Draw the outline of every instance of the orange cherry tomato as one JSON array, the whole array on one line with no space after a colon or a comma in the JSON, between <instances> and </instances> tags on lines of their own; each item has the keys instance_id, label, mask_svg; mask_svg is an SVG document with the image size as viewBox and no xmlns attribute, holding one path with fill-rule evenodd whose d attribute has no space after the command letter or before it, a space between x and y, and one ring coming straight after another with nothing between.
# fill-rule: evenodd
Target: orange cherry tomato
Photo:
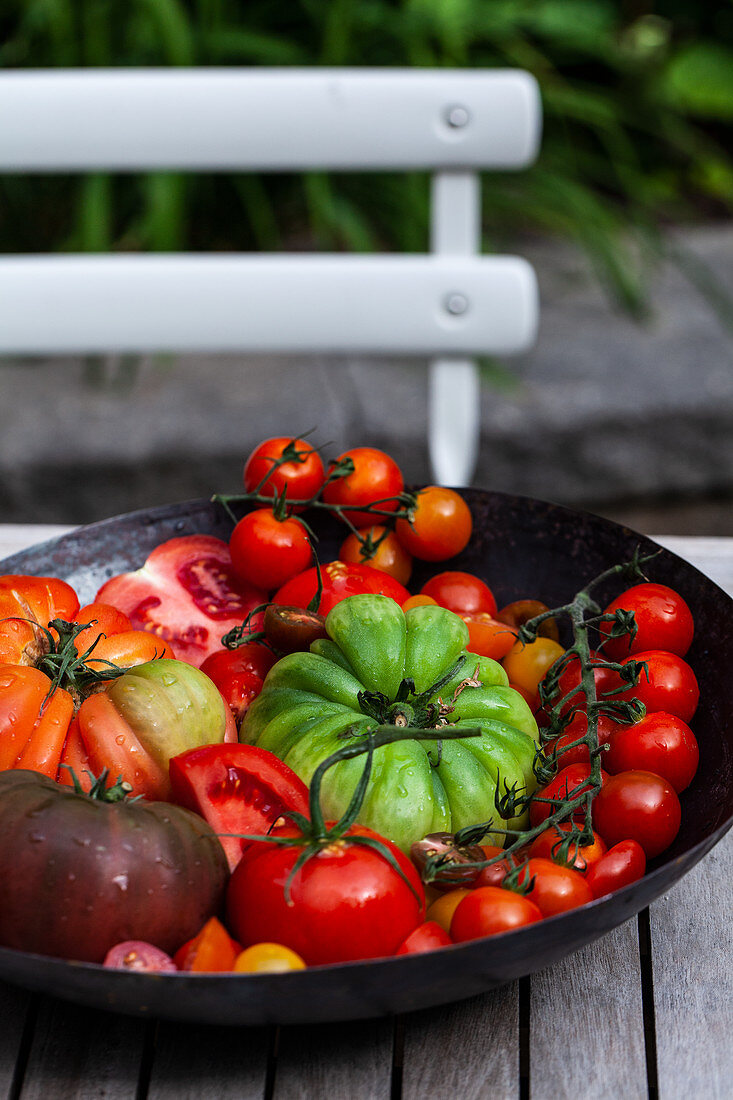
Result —
<instances>
[{"instance_id":1,"label":"orange cherry tomato","mask_svg":"<svg viewBox=\"0 0 733 1100\"><path fill-rule=\"evenodd\" d=\"M395 529L399 540L413 556L425 561L441 561L456 555L464 549L471 536L473 525L470 509L462 496L453 490L439 486L430 486L418 492L416 506L411 520L398 520Z\"/></svg>"},{"instance_id":2,"label":"orange cherry tomato","mask_svg":"<svg viewBox=\"0 0 733 1100\"><path fill-rule=\"evenodd\" d=\"M382 525L376 525L369 528L362 528L358 534L352 533L346 538L339 552L339 559L345 562L369 565L392 576L402 584L407 586L412 570L412 558L395 534Z\"/></svg>"},{"instance_id":3,"label":"orange cherry tomato","mask_svg":"<svg viewBox=\"0 0 733 1100\"><path fill-rule=\"evenodd\" d=\"M423 594L418 594L409 597L402 605L403 611L407 611L414 607L425 606L437 606L437 601L431 597Z\"/></svg>"},{"instance_id":4,"label":"orange cherry tomato","mask_svg":"<svg viewBox=\"0 0 733 1100\"><path fill-rule=\"evenodd\" d=\"M450 926L456 908L472 891L466 888L458 888L442 894L431 904L427 910L425 918L426 922L434 922L450 934Z\"/></svg>"},{"instance_id":5,"label":"orange cherry tomato","mask_svg":"<svg viewBox=\"0 0 733 1100\"><path fill-rule=\"evenodd\" d=\"M537 692L539 684L555 661L565 652L560 644L548 638L538 637L535 641L525 644L517 640L502 662L510 681L533 694Z\"/></svg>"},{"instance_id":6,"label":"orange cherry tomato","mask_svg":"<svg viewBox=\"0 0 733 1100\"><path fill-rule=\"evenodd\" d=\"M216 917L212 917L204 925L196 937L184 944L175 954L174 961L179 970L195 972L228 972L233 970L236 961L241 952L240 945L230 937L223 925Z\"/></svg>"},{"instance_id":7,"label":"orange cherry tomato","mask_svg":"<svg viewBox=\"0 0 733 1100\"><path fill-rule=\"evenodd\" d=\"M568 833L571 828L570 823L558 823L548 828L534 839L529 850L530 857L537 858L552 859L560 863L558 851L563 839L563 834ZM593 836L593 842L589 845L582 846L571 844L568 851L568 864L581 873L585 873L592 864L597 862L607 851L607 847L601 836L594 831Z\"/></svg>"},{"instance_id":8,"label":"orange cherry tomato","mask_svg":"<svg viewBox=\"0 0 733 1100\"><path fill-rule=\"evenodd\" d=\"M485 612L478 612L472 615L461 615L468 627L469 633L469 642L468 649L473 653L498 661L505 657L516 642L516 631L506 624L498 621Z\"/></svg>"}]
</instances>

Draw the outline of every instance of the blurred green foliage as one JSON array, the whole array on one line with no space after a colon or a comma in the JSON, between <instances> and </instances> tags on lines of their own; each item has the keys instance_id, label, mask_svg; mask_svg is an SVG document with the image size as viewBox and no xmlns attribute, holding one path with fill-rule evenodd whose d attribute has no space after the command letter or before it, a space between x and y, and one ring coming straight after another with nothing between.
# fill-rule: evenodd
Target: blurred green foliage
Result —
<instances>
[{"instance_id":1,"label":"blurred green foliage","mask_svg":"<svg viewBox=\"0 0 733 1100\"><path fill-rule=\"evenodd\" d=\"M668 246L663 224L729 215L733 204L733 160L727 151L733 131L733 4L677 0L655 3L637 0L329 0L247 0L5 0L0 11L0 67L201 65L522 67L536 74L542 89L545 117L542 154L528 172L485 175L483 187L486 250L511 247L521 235L538 231L572 239L583 248L615 300L633 314L643 313L646 271ZM428 240L428 185L423 174L266 176L228 174L191 176L169 173L140 176L0 177L0 249L6 251L235 249L297 247L422 250ZM705 273L678 255L691 277L704 285Z\"/></svg>"}]
</instances>

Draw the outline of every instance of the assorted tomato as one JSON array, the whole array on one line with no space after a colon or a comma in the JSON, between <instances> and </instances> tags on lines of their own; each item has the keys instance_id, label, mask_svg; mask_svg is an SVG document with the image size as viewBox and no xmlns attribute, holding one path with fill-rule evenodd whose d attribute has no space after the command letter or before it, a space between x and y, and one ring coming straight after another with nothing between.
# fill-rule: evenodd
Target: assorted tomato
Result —
<instances>
[{"instance_id":1,"label":"assorted tomato","mask_svg":"<svg viewBox=\"0 0 733 1100\"><path fill-rule=\"evenodd\" d=\"M686 657L694 634L692 611L680 594L659 583L635 584L606 605L591 654L598 709L593 754L578 655L566 654L556 620L534 594L500 607L486 579L449 566L409 593L413 561L447 562L463 551L472 536L472 513L461 493L435 485L411 492L396 461L375 447L352 448L327 465L307 440L275 436L253 449L243 469L246 511L234 524L229 542L199 533L168 540L153 550L140 569L110 578L84 608L70 584L56 578L0 576L0 882L0 944L132 970L252 974L294 971L308 966L427 952L534 924L633 884L674 841L683 818L680 797L696 775L700 751L692 728L700 688ZM348 758L317 782L318 763L376 722L395 726L429 724L436 741L399 740L380 749L355 823L350 803L364 762ZM347 531L336 560L315 564L307 511L320 508L334 513ZM498 831L463 843L460 831L490 818L518 836L514 845ZM55 898L38 895L39 883L62 894L69 925L46 933ZM38 817L38 843L20 835L12 816ZM522 626L543 615L535 640L523 640ZM464 741L436 732L443 727L471 728ZM136 853L141 836L151 852L143 870ZM106 774L119 779L107 797ZM59 663L74 675L54 678ZM92 888L99 903L81 904Z\"/></svg>"}]
</instances>

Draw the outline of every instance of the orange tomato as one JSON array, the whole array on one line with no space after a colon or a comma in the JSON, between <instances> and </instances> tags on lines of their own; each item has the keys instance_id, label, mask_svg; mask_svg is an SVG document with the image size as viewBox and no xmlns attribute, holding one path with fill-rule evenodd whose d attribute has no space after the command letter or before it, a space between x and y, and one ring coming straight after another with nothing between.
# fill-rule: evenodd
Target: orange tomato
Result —
<instances>
[{"instance_id":1,"label":"orange tomato","mask_svg":"<svg viewBox=\"0 0 733 1100\"><path fill-rule=\"evenodd\" d=\"M537 692L539 684L555 661L565 652L560 644L548 638L539 637L533 642L525 644L517 640L502 661L510 681L532 694Z\"/></svg>"},{"instance_id":2,"label":"orange tomato","mask_svg":"<svg viewBox=\"0 0 733 1100\"><path fill-rule=\"evenodd\" d=\"M417 493L417 501L411 521L401 519L397 521L395 529L400 542L413 556L425 561L440 561L454 556L462 551L469 541L473 526L471 512L463 497L453 490L439 486L429 486Z\"/></svg>"},{"instance_id":3,"label":"orange tomato","mask_svg":"<svg viewBox=\"0 0 733 1100\"><path fill-rule=\"evenodd\" d=\"M382 525L375 526L360 529L358 533L351 533L344 541L339 552L339 559L345 562L370 565L374 568L390 575L404 585L408 583L412 570L412 558L395 534ZM377 547L370 555L369 547Z\"/></svg>"},{"instance_id":4,"label":"orange tomato","mask_svg":"<svg viewBox=\"0 0 733 1100\"><path fill-rule=\"evenodd\" d=\"M495 620L487 612L477 612L473 614L461 616L468 626L469 634L469 651L491 659L499 661L511 650L516 640L516 631L506 624Z\"/></svg>"}]
</instances>

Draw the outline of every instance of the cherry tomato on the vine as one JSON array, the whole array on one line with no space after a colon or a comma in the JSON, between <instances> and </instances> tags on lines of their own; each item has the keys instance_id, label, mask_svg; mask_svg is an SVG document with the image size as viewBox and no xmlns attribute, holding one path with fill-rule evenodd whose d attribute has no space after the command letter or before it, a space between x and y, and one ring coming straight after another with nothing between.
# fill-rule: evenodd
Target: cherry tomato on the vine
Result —
<instances>
[{"instance_id":1,"label":"cherry tomato on the vine","mask_svg":"<svg viewBox=\"0 0 733 1100\"><path fill-rule=\"evenodd\" d=\"M453 490L439 486L431 486L418 491L416 504L411 521L398 519L395 530L400 542L414 556L425 561L442 561L458 554L465 548L471 536L473 525L470 509L462 496Z\"/></svg>"},{"instance_id":2,"label":"cherry tomato on the vine","mask_svg":"<svg viewBox=\"0 0 733 1100\"><path fill-rule=\"evenodd\" d=\"M339 561L368 565L391 576L404 585L408 583L412 570L412 557L399 540L394 532L388 532L384 525L376 525L360 530L358 535L352 532L344 541L339 552Z\"/></svg>"},{"instance_id":3,"label":"cherry tomato on the vine","mask_svg":"<svg viewBox=\"0 0 733 1100\"><path fill-rule=\"evenodd\" d=\"M534 839L530 847L530 857L550 859L561 864L560 850L564 837L570 830L571 826L569 821L552 825ZM592 844L582 846L578 843L571 842L567 854L567 861L575 870L584 873L604 855L607 850L607 846L601 836L594 831Z\"/></svg>"},{"instance_id":4,"label":"cherry tomato on the vine","mask_svg":"<svg viewBox=\"0 0 733 1100\"><path fill-rule=\"evenodd\" d=\"M612 846L623 840L634 839L641 845L649 860L667 849L678 833L681 821L681 809L679 799L672 785L660 776L647 771L631 770L609 777L594 800L593 808L594 822L608 844Z\"/></svg>"},{"instance_id":5,"label":"cherry tomato on the vine","mask_svg":"<svg viewBox=\"0 0 733 1100\"><path fill-rule=\"evenodd\" d=\"M688 723L694 714L699 700L699 687L694 672L682 658L670 652L659 650L641 652L624 659L622 663L638 662L647 665L640 673L637 685L628 688L621 697L625 699L639 698L648 712L668 712Z\"/></svg>"},{"instance_id":6,"label":"cherry tomato on the vine","mask_svg":"<svg viewBox=\"0 0 733 1100\"><path fill-rule=\"evenodd\" d=\"M336 478L326 484L323 494L323 501L329 504L343 506L345 518L358 529L379 521L379 512L395 512L398 506L397 498L404 488L404 480L399 466L390 456L375 448L359 447L344 452L329 466L329 474L341 464L348 462L353 463L353 471L345 476ZM366 505L373 505L378 512L358 511Z\"/></svg>"},{"instance_id":7,"label":"cherry tomato on the vine","mask_svg":"<svg viewBox=\"0 0 733 1100\"><path fill-rule=\"evenodd\" d=\"M619 726L610 741L610 748L604 755L604 765L610 774L631 770L646 770L656 773L669 781L678 794L690 784L696 772L699 760L699 750L696 738L689 726L676 716L662 712L651 712L634 724L627 726Z\"/></svg>"},{"instance_id":8,"label":"cherry tomato on the vine","mask_svg":"<svg viewBox=\"0 0 733 1100\"><path fill-rule=\"evenodd\" d=\"M530 804L530 821L533 826L540 824L548 818L557 809L548 802L539 800L561 800L574 799L584 794L591 788L590 775L591 769L588 764L576 763L563 768L548 784L537 790ZM584 803L580 801L574 811L573 817L581 817L584 812ZM605 784L610 777L601 769L601 783ZM605 831L599 823L599 830L606 840ZM598 799L597 795L594 806Z\"/></svg>"},{"instance_id":9,"label":"cherry tomato on the vine","mask_svg":"<svg viewBox=\"0 0 733 1100\"><path fill-rule=\"evenodd\" d=\"M546 858L532 857L519 873L520 884L528 883L532 884L525 896L536 904L545 918L570 910L593 900L593 895L584 877L579 871Z\"/></svg>"},{"instance_id":10,"label":"cherry tomato on the vine","mask_svg":"<svg viewBox=\"0 0 733 1100\"><path fill-rule=\"evenodd\" d=\"M545 755L550 756L556 751L560 768L575 763L589 763L590 759L588 744L582 744L570 747L575 742L586 735L588 725L586 712L578 710L560 735L544 744ZM602 712L597 715L597 728L598 744L603 745L610 742L618 730L623 728L619 723L614 721L608 714ZM607 764L608 756L605 751L602 757L603 766L609 771Z\"/></svg>"},{"instance_id":11,"label":"cherry tomato on the vine","mask_svg":"<svg viewBox=\"0 0 733 1100\"><path fill-rule=\"evenodd\" d=\"M589 867L586 878L594 897L599 898L641 879L646 871L646 858L643 847L636 840L628 839L615 844L596 862Z\"/></svg>"},{"instance_id":12,"label":"cherry tomato on the vine","mask_svg":"<svg viewBox=\"0 0 733 1100\"><path fill-rule=\"evenodd\" d=\"M552 701L551 705L558 705L560 699L569 696L566 701L559 706L559 713L564 716L574 709L585 705L585 696L580 689L581 677L581 669L580 662L577 656L572 656L565 666L558 680L558 690ZM611 668L604 667L601 663L600 667L593 667L593 673L596 693L598 700L623 687L619 674ZM591 653L591 662L602 662L604 659L596 653Z\"/></svg>"},{"instance_id":13,"label":"cherry tomato on the vine","mask_svg":"<svg viewBox=\"0 0 733 1100\"><path fill-rule=\"evenodd\" d=\"M633 612L637 631L632 641L630 633L607 639L602 650L609 659L619 660L623 657L649 650L667 650L684 658L692 642L694 627L692 614L687 604L681 596L668 586L656 583L643 583L630 588L615 599L606 608L603 614L611 614L620 609ZM610 635L611 623L604 623L599 627L603 634Z\"/></svg>"},{"instance_id":14,"label":"cherry tomato on the vine","mask_svg":"<svg viewBox=\"0 0 733 1100\"><path fill-rule=\"evenodd\" d=\"M549 638L537 637L535 641L526 644L517 639L503 659L502 663L511 682L521 686L530 693L534 693L550 668L566 652L560 644Z\"/></svg>"},{"instance_id":15,"label":"cherry tomato on the vine","mask_svg":"<svg viewBox=\"0 0 733 1100\"><path fill-rule=\"evenodd\" d=\"M313 553L306 529L297 518L289 517L280 520L270 508L259 508L245 515L236 525L230 537L229 545L234 571L245 582L269 590L277 588L308 567L312 560Z\"/></svg>"},{"instance_id":16,"label":"cherry tomato on the vine","mask_svg":"<svg viewBox=\"0 0 733 1100\"><path fill-rule=\"evenodd\" d=\"M475 575L462 571L448 570L431 577L422 587L420 594L432 597L439 605L460 615L473 615L477 613L485 613L494 618L497 606L493 593L487 584Z\"/></svg>"},{"instance_id":17,"label":"cherry tomato on the vine","mask_svg":"<svg viewBox=\"0 0 733 1100\"><path fill-rule=\"evenodd\" d=\"M496 886L485 886L473 890L460 902L455 911L450 926L450 936L457 943L512 930L541 920L543 915L536 903L524 896Z\"/></svg>"},{"instance_id":18,"label":"cherry tomato on the vine","mask_svg":"<svg viewBox=\"0 0 733 1100\"><path fill-rule=\"evenodd\" d=\"M262 442L252 451L245 464L243 475L244 488L251 493L261 485L260 493L265 496L281 495L286 489L286 500L309 500L318 494L325 479L324 465L317 451L306 441L289 437L273 437ZM288 460L277 466L284 453Z\"/></svg>"}]
</instances>

